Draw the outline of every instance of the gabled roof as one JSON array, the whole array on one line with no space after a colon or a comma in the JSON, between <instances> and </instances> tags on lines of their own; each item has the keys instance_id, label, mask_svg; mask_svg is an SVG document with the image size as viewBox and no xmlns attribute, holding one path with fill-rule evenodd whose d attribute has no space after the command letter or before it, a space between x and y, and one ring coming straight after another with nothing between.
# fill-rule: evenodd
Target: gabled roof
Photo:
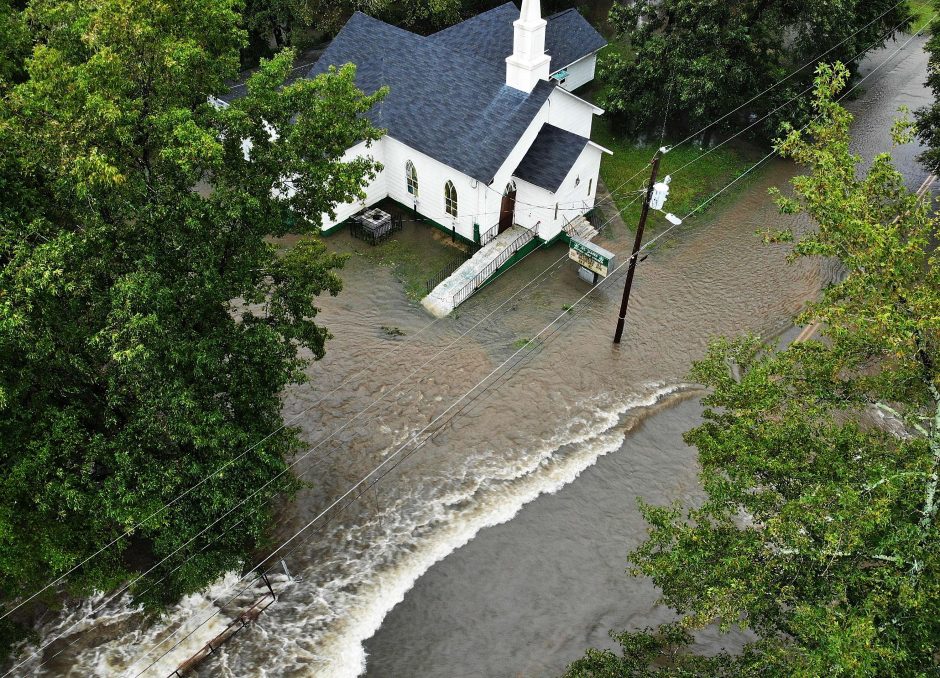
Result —
<instances>
[{"instance_id":1,"label":"gabled roof","mask_svg":"<svg viewBox=\"0 0 940 678\"><path fill-rule=\"evenodd\" d=\"M590 143L589 139L546 123L542 127L532 145L512 175L554 193L559 189L585 147Z\"/></svg>"},{"instance_id":2,"label":"gabled roof","mask_svg":"<svg viewBox=\"0 0 940 678\"><path fill-rule=\"evenodd\" d=\"M430 36L428 40L444 47L502 65L513 50L514 27L513 22L519 18L519 10L511 1ZM556 72L605 46L607 42L576 9L569 9L546 18L546 51L551 57L551 71Z\"/></svg>"},{"instance_id":3,"label":"gabled roof","mask_svg":"<svg viewBox=\"0 0 940 678\"><path fill-rule=\"evenodd\" d=\"M505 65L482 60L461 52L455 52L417 35L356 12L307 75L312 78L331 67L353 62L357 65L356 85L370 94L386 84L390 89L389 95L368 114L374 124L388 131L389 136L473 178L490 183L554 88L554 83L540 81L530 95L505 85Z\"/></svg>"}]
</instances>

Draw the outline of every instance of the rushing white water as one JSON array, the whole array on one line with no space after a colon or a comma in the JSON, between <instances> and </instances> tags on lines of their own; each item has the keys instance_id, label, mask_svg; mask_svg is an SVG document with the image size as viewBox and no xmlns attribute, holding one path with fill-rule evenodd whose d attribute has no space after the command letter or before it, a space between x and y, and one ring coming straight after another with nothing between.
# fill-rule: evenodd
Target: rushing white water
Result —
<instances>
[{"instance_id":1,"label":"rushing white water","mask_svg":"<svg viewBox=\"0 0 940 678\"><path fill-rule=\"evenodd\" d=\"M363 672L366 656L363 645L424 572L486 528L512 519L525 504L568 485L601 457L623 446L630 413L674 397L686 388L682 378L713 335L752 331L769 335L779 331L830 276L815 262L785 263L786 248L763 246L753 233L769 225L800 228L795 220L777 216L765 189L786 183L794 168L774 162L752 188L714 222L701 222L682 232L680 247L656 250L638 277L623 349L612 351L609 340L617 289L593 292L586 310L560 332L560 340L545 347L481 403L453 421L422 452L365 495L325 531L305 533L300 549L287 560L299 581L274 578L281 599L206 664L203 675L352 677ZM559 255L558 249L537 254L462 307L460 317L442 322L392 359L381 326L397 326L413 337L428 319L405 298L390 272L361 257L349 262L343 294L323 301L323 320L336 336L324 361L312 368L313 385L287 393L285 410L298 411L366 363L371 369L301 420L304 438L311 444L346 422L366 404L509 295ZM531 337L585 290L571 267L563 267L494 318L476 328L425 375L414 379L416 392L384 403L375 424L366 419L336 438L312 489L284 508L276 537L290 536L502 360L519 337ZM227 602L244 583L231 573L202 594L187 597L153 624L125 599L114 601L92 620L84 617L105 598L99 595L44 621L36 631L42 643L67 633L42 654L42 667L32 662L15 671L16 675L133 676L195 628L199 628L145 674L164 677L216 635L263 591L258 586ZM925 58L920 51L905 58L870 82L860 109L868 156L887 147L884 137L899 87L912 108L926 100L921 83ZM923 177L908 148L901 164L915 187ZM629 240L623 233L602 245L621 253ZM427 231L414 229L401 237L427 238ZM636 614L645 619L651 609L646 602ZM18 657L21 662L36 648L30 645Z\"/></svg>"}]
</instances>

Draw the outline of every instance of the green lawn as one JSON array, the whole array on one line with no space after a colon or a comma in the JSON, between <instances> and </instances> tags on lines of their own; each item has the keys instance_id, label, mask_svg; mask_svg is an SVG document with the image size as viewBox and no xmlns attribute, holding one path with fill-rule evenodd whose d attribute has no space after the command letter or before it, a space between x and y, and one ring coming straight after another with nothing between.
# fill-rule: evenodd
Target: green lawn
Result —
<instances>
[{"instance_id":1,"label":"green lawn","mask_svg":"<svg viewBox=\"0 0 940 678\"><path fill-rule=\"evenodd\" d=\"M757 149L732 143L707 153L690 142L669 152L661 162L660 179L673 172L670 194L664 210L683 217L746 170L765 154ZM598 143L614 152L613 156L604 156L601 167L601 177L622 213L624 220L630 229L634 228L640 216L643 188L649 178L649 169L644 167L650 162L659 144L638 144L614 134L604 117L595 120L592 137ZM648 228L652 234L661 231L670 224L660 215L650 219ZM738 193L749 181L744 179L722 195L723 200ZM625 235L614 230L607 231L609 237L616 238ZM683 169L679 169L691 161L697 161ZM760 173L757 169L748 179ZM667 137L666 146L671 142Z\"/></svg>"},{"instance_id":2,"label":"green lawn","mask_svg":"<svg viewBox=\"0 0 940 678\"><path fill-rule=\"evenodd\" d=\"M911 32L915 32L924 25L936 11L933 4L933 0L909 0L909 4L913 14L914 18L912 25Z\"/></svg>"},{"instance_id":3,"label":"green lawn","mask_svg":"<svg viewBox=\"0 0 940 678\"><path fill-rule=\"evenodd\" d=\"M446 234L428 224L416 222L405 212L403 229L376 246L352 238L346 229L326 239L332 250L364 258L374 265L391 268L410 299L417 301L426 296L427 281L456 259L464 257L465 245L454 241ZM394 213L402 212L398 206L387 201L379 204L381 208Z\"/></svg>"},{"instance_id":4,"label":"green lawn","mask_svg":"<svg viewBox=\"0 0 940 678\"><path fill-rule=\"evenodd\" d=\"M434 241L433 232L429 226L419 225L414 228L424 231L416 237L396 237L374 246L355 241L354 253L363 256L375 264L392 268L396 277L402 284L406 295L411 299L417 301L427 295L426 285L427 280L436 274L447 264L460 255L458 250Z\"/></svg>"}]
</instances>

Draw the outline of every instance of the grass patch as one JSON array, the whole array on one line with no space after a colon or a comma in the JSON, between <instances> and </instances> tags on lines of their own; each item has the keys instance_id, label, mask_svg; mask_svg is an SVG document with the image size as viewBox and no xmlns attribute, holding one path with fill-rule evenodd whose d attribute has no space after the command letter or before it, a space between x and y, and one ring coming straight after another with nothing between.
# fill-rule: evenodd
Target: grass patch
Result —
<instances>
[{"instance_id":1,"label":"grass patch","mask_svg":"<svg viewBox=\"0 0 940 678\"><path fill-rule=\"evenodd\" d=\"M426 282L459 254L457 249L441 245L433 240L428 226L424 238L418 239L392 238L373 247L367 245L358 249L358 253L375 264L392 268L397 279L402 283L406 295L411 299L417 301L427 295Z\"/></svg>"},{"instance_id":2,"label":"grass patch","mask_svg":"<svg viewBox=\"0 0 940 678\"><path fill-rule=\"evenodd\" d=\"M669 152L662 160L659 175L660 179L674 172L693 160L701 159L673 175L670 194L664 209L682 218L700 204L750 167L764 155L757 149L744 145L729 144L704 155L705 151L690 142ZM599 144L613 151L613 156L605 155L602 161L600 174L631 232L639 220L644 187L649 178L649 169L644 167L650 162L659 144L639 144L618 135L611 129L609 122L603 118L595 119L592 137ZM662 215L653 212L647 226L648 232L654 234L668 228L669 224ZM608 236L615 239L626 235L612 221L605 229ZM747 182L743 181L722 195L724 199L739 192Z\"/></svg>"},{"instance_id":3,"label":"grass patch","mask_svg":"<svg viewBox=\"0 0 940 678\"><path fill-rule=\"evenodd\" d=\"M518 339L513 343L513 347L517 350L521 349L529 345L532 341L532 339L523 337Z\"/></svg>"},{"instance_id":4,"label":"grass patch","mask_svg":"<svg viewBox=\"0 0 940 678\"><path fill-rule=\"evenodd\" d=\"M909 32L914 32L921 28L933 15L936 10L933 8L933 0L909 0L909 5L913 18L912 24Z\"/></svg>"}]
</instances>

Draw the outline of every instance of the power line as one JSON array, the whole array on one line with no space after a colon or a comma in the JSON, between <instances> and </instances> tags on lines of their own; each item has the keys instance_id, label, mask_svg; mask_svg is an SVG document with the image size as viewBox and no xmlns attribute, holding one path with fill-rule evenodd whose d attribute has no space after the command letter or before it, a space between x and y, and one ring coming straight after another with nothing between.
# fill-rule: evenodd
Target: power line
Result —
<instances>
[{"instance_id":1,"label":"power line","mask_svg":"<svg viewBox=\"0 0 940 678\"><path fill-rule=\"evenodd\" d=\"M538 280L543 275L551 268L556 266L562 261L566 259L567 259L567 255L564 255L551 264L550 265L550 266L543 271L543 273L538 276L537 276L535 280ZM612 217L610 219L599 227L599 230L603 230L615 217L616 215ZM497 310L499 309L497 308L498 309L494 309L494 311L489 314L484 318L482 319L484 320ZM248 571L250 572L257 568L252 568L253 569ZM278 548L275 552L281 548L283 547L282 545L282 547L278 547ZM508 301L503 303L506 303L511 300L511 297ZM217 597L216 601L212 601L215 602L219 599ZM571 315L570 312L569 310L569 315ZM361 495L362 494L358 495L361 496ZM159 643L162 644L162 643L163 642ZM245 590L244 588L243 591ZM149 650L148 653L149 655ZM472 327L471 329L473 329ZM239 581L241 581L240 579ZM170 637L172 637L171 635ZM629 208L629 205L628 206ZM502 304L501 305L502 307ZM482 320L481 321L482 323Z\"/></svg>"},{"instance_id":2,"label":"power line","mask_svg":"<svg viewBox=\"0 0 940 678\"><path fill-rule=\"evenodd\" d=\"M439 415L374 468L323 511L315 517L258 563L249 573L261 567L283 548L291 543L301 534L324 516L402 452L405 448L418 440L425 432L500 370L526 348L521 347ZM776 154L777 150L773 150L704 201L687 214L682 223L689 219ZM613 280L618 272L634 258L674 230L679 224L673 224L641 247L638 252L616 267L608 277L596 284L568 308L575 308L592 292L603 284ZM841 101L859 86L869 77L886 64L916 38L938 14L934 14L924 25L899 48L851 88L836 100ZM149 665L139 676L174 649L220 611L216 610L213 614ZM537 334L527 345L532 344L534 351L537 340L549 329L568 314L566 310ZM427 437L415 447L402 461L416 452L431 436ZM812 120L802 127L801 132L822 115L818 113ZM220 597L210 603L217 602ZM164 640L155 647L163 644ZM238 581L243 581L247 576Z\"/></svg>"},{"instance_id":3,"label":"power line","mask_svg":"<svg viewBox=\"0 0 940 678\"><path fill-rule=\"evenodd\" d=\"M88 562L95 557L108 548L116 543L122 538L129 535L133 530L133 528L122 535L118 537L110 543L104 547L103 547L80 563L75 566L70 570L52 582L42 589L41 589L26 599L17 604L17 605L8 611L4 612L4 614L0 615L0 619L4 618L28 602L33 599L38 595L52 586L56 585L62 581L77 569ZM230 461L225 464L219 469L209 476L203 479L196 485L190 488L167 504L156 512L136 525L135 527L139 527L157 515L161 513L167 508L196 488L205 482L215 474L219 472L235 461L236 461L243 456L253 449L267 440L288 425L288 423L284 423L281 427L264 438L260 441L249 448L238 457L235 459ZM762 92L762 93L754 97L729 113L708 125L701 130L692 135L691 135L677 145L672 148L674 148L685 143L699 134L706 129L715 124L725 119L745 106L771 90L797 73L804 69L813 62L808 62L804 66L790 74ZM773 152L766 156L753 166L744 173L738 176L735 180L731 182L707 200L694 210L688 215L691 216L701 209L702 209L708 204L731 186L755 169L761 164L771 157L775 153ZM901 2L898 2L895 6L891 8L862 28L857 31L847 38L826 52L821 55L817 59L822 57L829 53L838 47L843 44L852 37L853 37L876 21L901 4L905 0L901 0ZM296 421L297 418L325 400L325 398L334 393L340 388L348 382L349 378L345 379L340 385L335 388L326 396L307 408L303 411L295 416L291 421ZM650 245L663 236L673 230L677 226L672 226L645 245L640 251L644 250ZM844 95L839 99L841 102L841 99L856 88L863 81L874 72L874 70L866 76L858 83ZM622 186L631 181L642 172L646 168L644 167L632 177L620 185ZM926 27L926 23L925 26L915 33L914 36L905 43L898 51L908 44L911 40L922 32L924 27ZM436 320L430 323L419 331L418 335L419 334L429 327L436 323L438 321ZM680 170L683 169L696 161L705 155L707 155L707 152L695 160L683 166ZM549 209L552 207L550 206L546 206L530 205L534 207L539 207ZM403 343L396 348L396 352L402 349ZM302 65L298 67L295 67L295 69L302 68L308 65L313 65L311 64ZM771 114L783 107L781 106L771 112ZM486 187L495 192L497 191L491 187L488 186ZM796 97L787 102L784 106L793 101ZM747 129L750 129L750 126L741 132L734 136L737 136ZM244 83L241 85L237 85L234 87L239 87L244 85ZM894 32L898 28L894 28L891 32ZM802 96L802 94L805 94L806 90L804 92L797 96ZM624 210L618 210L618 214L623 211ZM210 527L215 524L219 521L216 521L216 523L213 523ZM595 206L597 206L597 201L595 201ZM356 376L357 376L363 372L359 372ZM612 192L612 196L616 193ZM606 223L610 223L609 219ZM722 143L725 143L729 140L727 140ZM495 312L499 307L493 311ZM274 481L272 479L269 483ZM325 439L329 441L329 438ZM198 534L202 535L202 532ZM520 203L523 204L528 204L526 203ZM714 148L710 150L715 150ZM170 556L167 556L168 559ZM764 116L765 118L768 116ZM492 212L491 214L496 212ZM197 537L200 535L196 535ZM170 555L174 555L175 553ZM284 471L280 472L283 473Z\"/></svg>"},{"instance_id":4,"label":"power line","mask_svg":"<svg viewBox=\"0 0 940 678\"><path fill-rule=\"evenodd\" d=\"M790 104L813 90L816 85L812 84L785 102L756 120L747 126L677 169L670 171L670 175L675 175L687 168L749 130ZM874 46L883 42L891 35L897 32L908 21L905 21L888 30L883 36L855 55L852 59L853 61L857 59L870 51Z\"/></svg>"},{"instance_id":5,"label":"power line","mask_svg":"<svg viewBox=\"0 0 940 678\"><path fill-rule=\"evenodd\" d=\"M324 438L259 488L195 535L186 542L126 584L113 597L119 596L140 580L205 533L262 491L272 483L298 464L319 448L353 423L369 410L384 399L397 388L405 383L452 347L477 327L509 303L530 286L538 281L552 268L563 260L567 259L567 253L548 266L537 276L484 316L433 356L403 379L397 383L342 425L336 429L328 436ZM80 619L62 633L40 646L34 653L12 668L11 672L32 659L46 647L63 636L82 620ZM296 416L295 419L329 396L328 394ZM519 263L537 250L532 250L521 259ZM82 619L99 611L102 606L86 615ZM299 474L301 476L313 469L307 469ZM342 384L333 390L331 394L340 388ZM186 561L198 554L192 554ZM214 472L219 473L224 467ZM185 494L176 499L182 498ZM200 482L205 482L208 478Z\"/></svg>"},{"instance_id":6,"label":"power line","mask_svg":"<svg viewBox=\"0 0 940 678\"><path fill-rule=\"evenodd\" d=\"M675 147L681 146L713 126L721 122L774 89L778 86L809 66L817 63L821 59L876 22L908 0L899 0L896 4L861 28L857 30L828 50L802 65L802 66L734 109L717 119L709 123L680 142Z\"/></svg>"}]
</instances>

